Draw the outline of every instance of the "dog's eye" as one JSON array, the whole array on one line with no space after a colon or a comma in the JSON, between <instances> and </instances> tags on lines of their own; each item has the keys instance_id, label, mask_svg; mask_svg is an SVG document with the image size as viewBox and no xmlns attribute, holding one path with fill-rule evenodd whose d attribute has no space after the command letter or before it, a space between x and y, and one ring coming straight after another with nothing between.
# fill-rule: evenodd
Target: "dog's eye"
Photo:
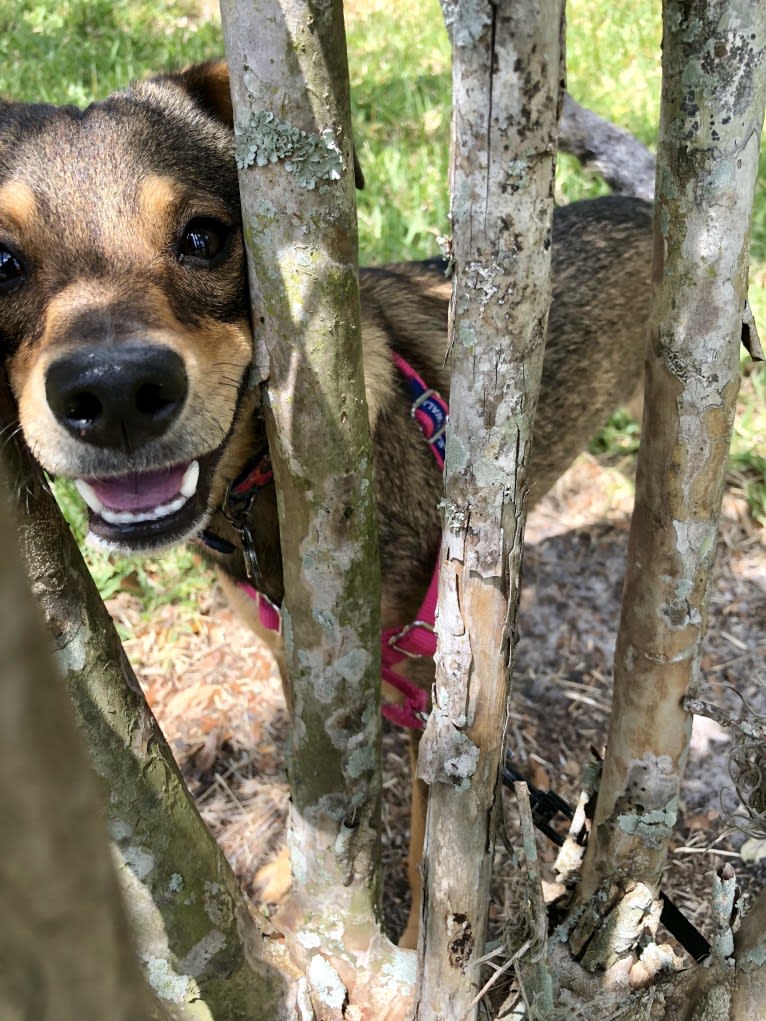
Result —
<instances>
[{"instance_id":1,"label":"dog's eye","mask_svg":"<svg viewBox=\"0 0 766 1021\"><path fill-rule=\"evenodd\" d=\"M25 270L20 260L15 256L13 252L4 245L0 245L0 293L9 291L23 282L25 275Z\"/></svg>"},{"instance_id":2,"label":"dog's eye","mask_svg":"<svg viewBox=\"0 0 766 1021\"><path fill-rule=\"evenodd\" d=\"M178 246L178 257L182 263L187 261L211 263L225 252L231 231L230 227L224 223L213 218L201 217L192 220L188 223L182 232Z\"/></svg>"}]
</instances>

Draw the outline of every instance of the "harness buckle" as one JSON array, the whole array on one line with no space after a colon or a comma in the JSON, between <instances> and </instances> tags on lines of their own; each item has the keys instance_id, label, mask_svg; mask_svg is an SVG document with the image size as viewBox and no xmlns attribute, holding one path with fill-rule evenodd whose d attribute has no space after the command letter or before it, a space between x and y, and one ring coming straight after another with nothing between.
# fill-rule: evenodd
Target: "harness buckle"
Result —
<instances>
[{"instance_id":1,"label":"harness buckle","mask_svg":"<svg viewBox=\"0 0 766 1021\"><path fill-rule=\"evenodd\" d=\"M431 653L423 652L413 652L401 647L398 643L408 635L413 630L417 628L421 628L431 634L435 635L435 630L434 626L426 621L420 619L416 619L403 627L396 633L390 636L387 643L391 649L411 659L416 660L432 655Z\"/></svg>"},{"instance_id":2,"label":"harness buckle","mask_svg":"<svg viewBox=\"0 0 766 1021\"><path fill-rule=\"evenodd\" d=\"M441 398L439 394L436 390L430 388L423 391L412 404L410 411L411 417L415 417L416 413L424 403L432 397L436 399L437 403L441 404Z\"/></svg>"},{"instance_id":3,"label":"harness buckle","mask_svg":"<svg viewBox=\"0 0 766 1021\"><path fill-rule=\"evenodd\" d=\"M247 520L247 516L255 500L258 490L254 490L244 498L234 496L231 484L227 489L221 507L221 512L239 534L242 545L242 552L246 575L247 579L257 587L261 585L261 574L253 539ZM235 499L240 505L233 509L231 503Z\"/></svg>"},{"instance_id":4,"label":"harness buckle","mask_svg":"<svg viewBox=\"0 0 766 1021\"><path fill-rule=\"evenodd\" d=\"M447 424L445 420L445 423L437 430L434 433L431 437L426 437L426 441L430 446L442 440L446 433Z\"/></svg>"}]
</instances>

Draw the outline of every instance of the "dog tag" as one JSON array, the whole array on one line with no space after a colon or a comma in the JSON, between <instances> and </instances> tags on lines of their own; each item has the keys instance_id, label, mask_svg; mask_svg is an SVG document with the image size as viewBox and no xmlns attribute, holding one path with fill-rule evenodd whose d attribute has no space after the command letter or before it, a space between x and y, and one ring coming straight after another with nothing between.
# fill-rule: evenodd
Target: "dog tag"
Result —
<instances>
[{"instance_id":1,"label":"dog tag","mask_svg":"<svg viewBox=\"0 0 766 1021\"><path fill-rule=\"evenodd\" d=\"M238 525L242 543L242 547L245 569L248 580L252 583L255 588L260 588L261 576L257 558L255 551L252 534L247 524L243 522Z\"/></svg>"}]
</instances>

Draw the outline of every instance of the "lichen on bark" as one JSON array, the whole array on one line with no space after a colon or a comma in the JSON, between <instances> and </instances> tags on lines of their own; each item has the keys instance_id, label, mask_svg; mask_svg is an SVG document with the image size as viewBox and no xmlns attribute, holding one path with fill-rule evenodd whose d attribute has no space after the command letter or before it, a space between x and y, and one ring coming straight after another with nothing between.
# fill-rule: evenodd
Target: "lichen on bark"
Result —
<instances>
[{"instance_id":1,"label":"lichen on bark","mask_svg":"<svg viewBox=\"0 0 766 1021\"><path fill-rule=\"evenodd\" d=\"M278 118L271 110L252 111L246 119L238 119L235 127L237 166L241 171L253 165L261 166L282 161L287 172L295 175L296 182L302 187L312 191L320 181L339 181L344 166L342 154L330 129L325 128L321 135L299 129L289 122Z\"/></svg>"}]
</instances>

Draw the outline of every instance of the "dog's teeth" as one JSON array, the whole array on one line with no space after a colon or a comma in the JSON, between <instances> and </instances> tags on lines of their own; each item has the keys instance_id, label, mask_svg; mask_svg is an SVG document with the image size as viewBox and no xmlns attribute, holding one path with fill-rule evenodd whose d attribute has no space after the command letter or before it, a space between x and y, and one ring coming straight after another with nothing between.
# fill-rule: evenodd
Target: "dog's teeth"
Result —
<instances>
[{"instance_id":1,"label":"dog's teeth","mask_svg":"<svg viewBox=\"0 0 766 1021\"><path fill-rule=\"evenodd\" d=\"M105 505L96 492L93 486L81 479L76 480L75 484L78 491L92 512L106 522L115 525L133 524L156 521L175 514L187 503L196 492L200 474L199 462L195 460L190 463L184 473L177 495L165 503L137 510L119 510Z\"/></svg>"},{"instance_id":2,"label":"dog's teeth","mask_svg":"<svg viewBox=\"0 0 766 1021\"><path fill-rule=\"evenodd\" d=\"M102 503L93 488L88 483L81 479L75 480L75 487L85 502L92 511L99 516L103 514L104 508Z\"/></svg>"},{"instance_id":3,"label":"dog's teeth","mask_svg":"<svg viewBox=\"0 0 766 1021\"><path fill-rule=\"evenodd\" d=\"M136 512L121 512L113 511L105 507L99 512L102 519L111 524L128 524L159 520L173 514L186 504L187 497L180 495L168 503L149 509Z\"/></svg>"},{"instance_id":4,"label":"dog's teeth","mask_svg":"<svg viewBox=\"0 0 766 1021\"><path fill-rule=\"evenodd\" d=\"M186 499L192 497L196 491L200 473L199 462L195 460L191 462L184 475L180 489L180 494Z\"/></svg>"}]
</instances>

